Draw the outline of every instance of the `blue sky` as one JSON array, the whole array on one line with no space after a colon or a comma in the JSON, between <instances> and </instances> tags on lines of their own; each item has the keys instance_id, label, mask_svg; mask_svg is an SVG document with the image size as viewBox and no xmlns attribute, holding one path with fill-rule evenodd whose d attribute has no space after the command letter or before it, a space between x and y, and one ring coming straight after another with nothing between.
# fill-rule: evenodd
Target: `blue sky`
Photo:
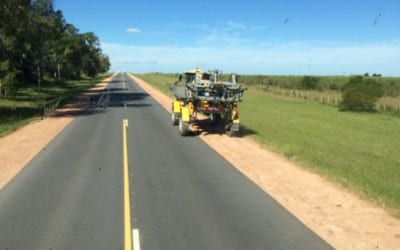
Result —
<instances>
[{"instance_id":1,"label":"blue sky","mask_svg":"<svg viewBox=\"0 0 400 250\"><path fill-rule=\"evenodd\" d=\"M130 0L55 0L55 8L62 10L67 21L73 24L82 32L92 31L100 38L103 52L109 56L112 64L112 71L125 70L137 73L144 72L181 72L189 68L200 67L206 69L218 68L224 72L234 72L242 74L341 75L372 73L380 73L387 76L400 76L400 0L327 0L323 1L311 0L273 0L234 1Z\"/></svg>"}]
</instances>

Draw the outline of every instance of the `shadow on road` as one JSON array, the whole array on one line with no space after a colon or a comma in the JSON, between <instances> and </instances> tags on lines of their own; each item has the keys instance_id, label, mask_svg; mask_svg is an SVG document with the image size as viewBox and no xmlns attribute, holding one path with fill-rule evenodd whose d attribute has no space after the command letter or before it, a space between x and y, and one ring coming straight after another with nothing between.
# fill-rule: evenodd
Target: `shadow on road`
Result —
<instances>
[{"instance_id":1,"label":"shadow on road","mask_svg":"<svg viewBox=\"0 0 400 250\"><path fill-rule=\"evenodd\" d=\"M224 123L213 124L210 119L199 119L190 124L190 131L187 136L197 136L202 135L217 134L221 135L228 134ZM240 127L240 131L234 133L230 136L237 137L243 137L255 134L257 134L257 132L242 125Z\"/></svg>"},{"instance_id":2,"label":"shadow on road","mask_svg":"<svg viewBox=\"0 0 400 250\"><path fill-rule=\"evenodd\" d=\"M126 89L122 88L109 88L101 90L90 90L81 95L77 97L71 102L56 110L52 116L53 117L69 117L84 116L93 115L106 112L108 108L116 108L120 107L137 108L148 107L153 106L149 103L143 102L149 95L147 93L139 92L134 93L130 92L126 92Z\"/></svg>"}]
</instances>

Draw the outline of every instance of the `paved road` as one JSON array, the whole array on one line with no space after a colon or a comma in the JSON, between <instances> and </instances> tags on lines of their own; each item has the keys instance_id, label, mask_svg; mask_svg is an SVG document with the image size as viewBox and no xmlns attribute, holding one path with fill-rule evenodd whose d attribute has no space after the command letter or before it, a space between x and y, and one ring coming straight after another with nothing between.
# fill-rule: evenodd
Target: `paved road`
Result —
<instances>
[{"instance_id":1,"label":"paved road","mask_svg":"<svg viewBox=\"0 0 400 250\"><path fill-rule=\"evenodd\" d=\"M110 100L106 112L89 110L76 119L39 154L0 193L0 249L124 249L124 206L122 120L127 119L129 123L127 130L127 152L129 171L131 228L138 232L141 249L331 249L328 245L205 144L195 136L182 138L177 133L177 128L170 125L168 113L124 74L120 72L109 86ZM134 245L138 242L134 237Z\"/></svg>"}]
</instances>

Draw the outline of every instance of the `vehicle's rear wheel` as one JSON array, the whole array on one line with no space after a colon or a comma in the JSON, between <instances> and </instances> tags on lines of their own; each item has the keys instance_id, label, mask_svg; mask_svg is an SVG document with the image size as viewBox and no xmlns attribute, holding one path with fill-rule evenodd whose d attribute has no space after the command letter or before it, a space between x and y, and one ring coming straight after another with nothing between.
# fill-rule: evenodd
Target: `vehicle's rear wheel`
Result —
<instances>
[{"instance_id":1,"label":"vehicle's rear wheel","mask_svg":"<svg viewBox=\"0 0 400 250\"><path fill-rule=\"evenodd\" d=\"M178 125L179 121L179 118L178 118L176 113L175 113L173 109L172 108L171 115L171 121L172 125Z\"/></svg>"},{"instance_id":2,"label":"vehicle's rear wheel","mask_svg":"<svg viewBox=\"0 0 400 250\"><path fill-rule=\"evenodd\" d=\"M189 130L189 123L187 122L182 121L182 118L179 119L178 130L180 135L182 136L186 136L188 134Z\"/></svg>"},{"instance_id":3,"label":"vehicle's rear wheel","mask_svg":"<svg viewBox=\"0 0 400 250\"><path fill-rule=\"evenodd\" d=\"M226 134L230 137L232 137L238 134L239 132L239 124L237 123L231 123L226 126Z\"/></svg>"}]
</instances>

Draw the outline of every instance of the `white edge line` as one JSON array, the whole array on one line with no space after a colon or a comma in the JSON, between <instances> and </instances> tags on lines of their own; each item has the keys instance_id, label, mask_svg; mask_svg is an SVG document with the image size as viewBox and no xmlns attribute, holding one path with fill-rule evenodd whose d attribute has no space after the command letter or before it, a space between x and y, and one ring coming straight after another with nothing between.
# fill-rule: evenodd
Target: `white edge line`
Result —
<instances>
[{"instance_id":1,"label":"white edge line","mask_svg":"<svg viewBox=\"0 0 400 250\"><path fill-rule=\"evenodd\" d=\"M140 244L139 231L138 229L134 229L132 230L133 242L133 250L140 250Z\"/></svg>"}]
</instances>

